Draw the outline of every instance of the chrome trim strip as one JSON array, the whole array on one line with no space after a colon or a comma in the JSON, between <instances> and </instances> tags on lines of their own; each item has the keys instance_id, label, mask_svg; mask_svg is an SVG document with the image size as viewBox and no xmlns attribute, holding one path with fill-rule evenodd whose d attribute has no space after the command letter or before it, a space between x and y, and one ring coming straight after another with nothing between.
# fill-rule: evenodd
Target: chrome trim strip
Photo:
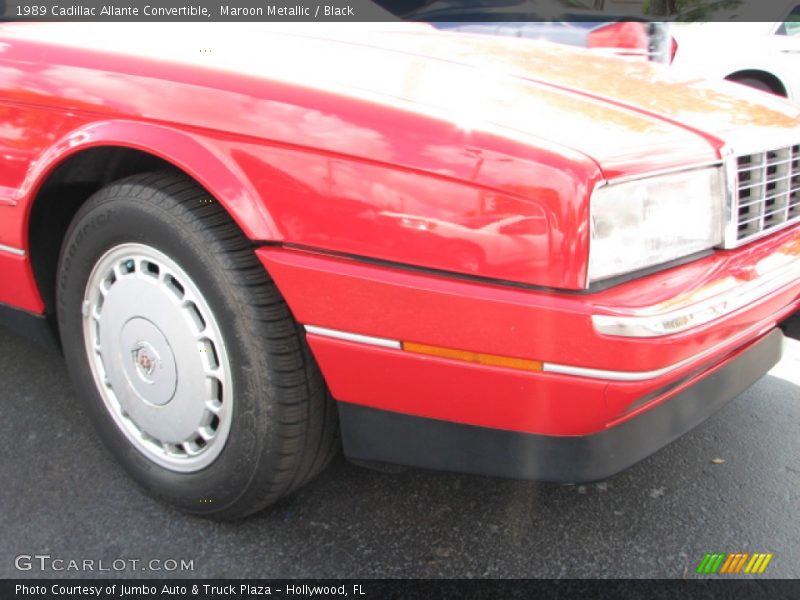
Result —
<instances>
[{"instance_id":1,"label":"chrome trim strip","mask_svg":"<svg viewBox=\"0 0 800 600\"><path fill-rule=\"evenodd\" d=\"M650 371L620 371L604 370L545 363L542 371L546 372L615 381L643 381L657 378L682 368L716 353L720 349L752 336L762 325L748 329L738 335L688 358L663 368Z\"/></svg>"},{"instance_id":2,"label":"chrome trim strip","mask_svg":"<svg viewBox=\"0 0 800 600\"><path fill-rule=\"evenodd\" d=\"M732 346L738 342L754 335L762 325L758 325L742 332L736 336L693 356L663 368L649 371L620 371L596 369L551 363L543 363L542 372L612 381L634 382L655 379L712 355L727 346ZM309 333L342 340L398 350L402 350L402 342L389 339L350 333L317 326L305 325L305 329Z\"/></svg>"},{"instance_id":3,"label":"chrome trim strip","mask_svg":"<svg viewBox=\"0 0 800 600\"><path fill-rule=\"evenodd\" d=\"M619 184L662 176L710 168L719 167L723 165L723 159L704 162L681 166L648 171L642 173L601 180L595 187L595 189L602 186Z\"/></svg>"},{"instance_id":4,"label":"chrome trim strip","mask_svg":"<svg viewBox=\"0 0 800 600\"><path fill-rule=\"evenodd\" d=\"M305 332L336 339L353 342L380 347L396 349L402 349L401 342L389 339L351 333L333 329L309 325L305 325Z\"/></svg>"},{"instance_id":5,"label":"chrome trim strip","mask_svg":"<svg viewBox=\"0 0 800 600\"><path fill-rule=\"evenodd\" d=\"M0 252L2 252L23 257L27 255L25 250L1 244L0 245Z\"/></svg>"},{"instance_id":6,"label":"chrome trim strip","mask_svg":"<svg viewBox=\"0 0 800 600\"><path fill-rule=\"evenodd\" d=\"M725 195L724 206L723 238L721 247L726 248L731 248L735 247L737 241L738 227L738 171L737 156L731 147L726 145L720 150L723 157Z\"/></svg>"},{"instance_id":7,"label":"chrome trim strip","mask_svg":"<svg viewBox=\"0 0 800 600\"><path fill-rule=\"evenodd\" d=\"M767 274L747 282L737 284L733 289L683 307L660 313L656 312L657 306L642 310L639 314L628 316L602 315L592 315L592 320L595 331L603 335L640 338L645 337L660 337L685 331L723 317L763 298L793 283L800 283L800 257L793 257L791 261Z\"/></svg>"}]
</instances>

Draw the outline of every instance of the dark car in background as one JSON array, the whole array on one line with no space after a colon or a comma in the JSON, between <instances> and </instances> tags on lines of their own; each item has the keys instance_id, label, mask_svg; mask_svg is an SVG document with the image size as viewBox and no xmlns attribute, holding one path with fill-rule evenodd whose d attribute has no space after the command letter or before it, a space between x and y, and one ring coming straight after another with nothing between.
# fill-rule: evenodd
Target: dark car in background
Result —
<instances>
[{"instance_id":1,"label":"dark car in background","mask_svg":"<svg viewBox=\"0 0 800 600\"><path fill-rule=\"evenodd\" d=\"M381 5L406 20L428 22L440 29L472 33L544 40L586 48L614 55L647 59L657 62L669 62L675 49L666 23L651 21L640 15L614 15L601 12L578 0L430 0L421 2L384 0Z\"/></svg>"}]
</instances>

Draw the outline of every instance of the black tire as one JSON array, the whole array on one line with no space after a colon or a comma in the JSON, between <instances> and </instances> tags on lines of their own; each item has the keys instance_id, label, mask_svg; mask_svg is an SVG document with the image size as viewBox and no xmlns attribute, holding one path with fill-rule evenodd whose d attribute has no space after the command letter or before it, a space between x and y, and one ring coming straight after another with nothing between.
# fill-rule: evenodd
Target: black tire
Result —
<instances>
[{"instance_id":1,"label":"black tire","mask_svg":"<svg viewBox=\"0 0 800 600\"><path fill-rule=\"evenodd\" d=\"M81 207L71 224L62 247L58 271L57 304L60 332L71 377L103 442L131 476L155 496L187 512L219 519L239 518L254 513L294 491L318 474L333 457L339 448L336 409L307 346L303 332L257 258L250 243L222 207L200 186L179 173L161 172L131 176L98 191ZM219 455L204 469L189 473L172 470L152 461L129 441L112 417L99 392L84 345L82 305L89 276L98 260L111 248L127 243L146 244L167 256L191 276L220 325L220 331L227 350L234 393L229 432Z\"/></svg>"},{"instance_id":2,"label":"black tire","mask_svg":"<svg viewBox=\"0 0 800 600\"><path fill-rule=\"evenodd\" d=\"M754 77L736 77L729 80L765 92L782 96L784 95L762 80Z\"/></svg>"}]
</instances>

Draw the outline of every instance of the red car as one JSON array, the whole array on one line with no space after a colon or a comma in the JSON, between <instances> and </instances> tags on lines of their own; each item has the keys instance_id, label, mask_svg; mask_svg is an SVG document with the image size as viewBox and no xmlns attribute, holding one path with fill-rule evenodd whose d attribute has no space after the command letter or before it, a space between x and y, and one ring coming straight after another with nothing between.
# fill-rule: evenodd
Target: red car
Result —
<instances>
[{"instance_id":1,"label":"red car","mask_svg":"<svg viewBox=\"0 0 800 600\"><path fill-rule=\"evenodd\" d=\"M244 516L293 491L321 471L342 444L348 458L511 477L573 482L604 479L642 459L698 424L766 373L781 357L782 335L776 326L800 308L800 108L733 83L684 80L664 68L537 42L443 33L419 25L203 26L96 24L0 24L0 316L12 327L59 340L76 388L105 443L130 474L154 494L190 512L221 518Z\"/></svg>"}]
</instances>

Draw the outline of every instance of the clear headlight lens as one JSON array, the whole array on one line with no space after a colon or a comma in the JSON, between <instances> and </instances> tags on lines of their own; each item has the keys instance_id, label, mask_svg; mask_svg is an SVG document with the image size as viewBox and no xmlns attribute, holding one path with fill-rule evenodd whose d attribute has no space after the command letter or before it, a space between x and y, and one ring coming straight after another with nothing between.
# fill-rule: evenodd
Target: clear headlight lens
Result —
<instances>
[{"instance_id":1,"label":"clear headlight lens","mask_svg":"<svg viewBox=\"0 0 800 600\"><path fill-rule=\"evenodd\" d=\"M591 200L591 239L589 269L590 282L623 274L660 264L711 248L721 243L724 229L724 185L722 167L713 167L656 176L600 187L593 192Z\"/></svg>"}]
</instances>

